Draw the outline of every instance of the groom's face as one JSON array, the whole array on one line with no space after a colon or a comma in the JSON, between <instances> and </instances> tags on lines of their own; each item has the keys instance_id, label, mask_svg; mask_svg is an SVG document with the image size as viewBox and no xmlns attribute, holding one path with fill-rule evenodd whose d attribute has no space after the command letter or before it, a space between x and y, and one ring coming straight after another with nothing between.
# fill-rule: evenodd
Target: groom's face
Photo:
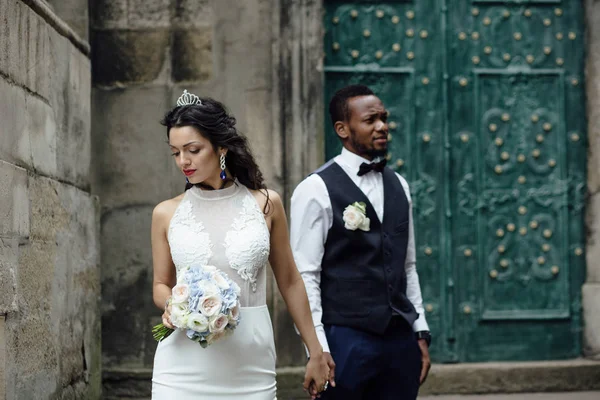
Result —
<instances>
[{"instance_id":1,"label":"groom's face","mask_svg":"<svg viewBox=\"0 0 600 400\"><path fill-rule=\"evenodd\" d=\"M349 133L346 143L346 147L351 151L367 159L371 159L385 155L387 151L387 139L388 135L387 112L383 104L379 98L373 95L361 96L352 98L348 100L348 120L347 122Z\"/></svg>"}]
</instances>

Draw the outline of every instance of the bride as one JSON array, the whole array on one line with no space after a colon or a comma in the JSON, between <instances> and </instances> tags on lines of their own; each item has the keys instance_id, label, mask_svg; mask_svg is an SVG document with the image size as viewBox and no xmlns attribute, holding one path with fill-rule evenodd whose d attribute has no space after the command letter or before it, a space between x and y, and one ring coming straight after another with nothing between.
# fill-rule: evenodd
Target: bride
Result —
<instances>
[{"instance_id":1,"label":"bride","mask_svg":"<svg viewBox=\"0 0 600 400\"><path fill-rule=\"evenodd\" d=\"M187 178L186 192L157 205L152 214L153 301L163 312L163 324L171 328L169 301L179 269L195 265L213 265L224 272L241 287L241 322L232 335L224 338L205 348L187 338L183 331L178 330L159 343L155 354L152 384L152 399L157 400L239 399L250 400L272 400L276 398L275 350L272 325L266 303L266 266L270 263L280 291L310 355L303 386L313 398L327 388L329 369L315 332L303 281L296 268L289 243L287 222L281 198L276 192L266 189L262 174L249 150L246 138L237 133L234 117L229 115L222 104L212 99L198 97L184 91L175 108L168 112L162 123L167 129L168 143L177 166Z\"/></svg>"}]
</instances>

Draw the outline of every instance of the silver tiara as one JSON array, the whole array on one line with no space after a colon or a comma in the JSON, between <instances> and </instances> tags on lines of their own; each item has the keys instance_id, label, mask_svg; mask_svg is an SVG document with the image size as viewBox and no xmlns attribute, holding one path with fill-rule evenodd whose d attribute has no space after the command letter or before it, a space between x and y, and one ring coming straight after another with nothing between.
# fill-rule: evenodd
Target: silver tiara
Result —
<instances>
[{"instance_id":1,"label":"silver tiara","mask_svg":"<svg viewBox=\"0 0 600 400\"><path fill-rule=\"evenodd\" d=\"M177 106L194 105L201 105L202 103L199 97L195 95L190 93L186 90L184 90L183 94L178 98L177 102Z\"/></svg>"}]
</instances>

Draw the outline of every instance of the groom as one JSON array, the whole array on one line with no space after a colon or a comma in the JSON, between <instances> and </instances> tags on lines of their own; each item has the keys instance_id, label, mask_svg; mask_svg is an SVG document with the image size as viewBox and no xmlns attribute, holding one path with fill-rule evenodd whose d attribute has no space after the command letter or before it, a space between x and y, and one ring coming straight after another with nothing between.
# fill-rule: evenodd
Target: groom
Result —
<instances>
[{"instance_id":1,"label":"groom","mask_svg":"<svg viewBox=\"0 0 600 400\"><path fill-rule=\"evenodd\" d=\"M331 100L329 110L335 132L343 143L342 153L321 167L297 186L291 200L291 240L295 260L305 282L316 331L332 370L331 385L320 396L326 400L416 400L420 384L425 380L431 364L428 349L431 338L422 305L420 286L415 264L415 248L411 200L406 180L385 166L388 134L387 112L379 98L365 85L352 85L339 90Z\"/></svg>"}]
</instances>

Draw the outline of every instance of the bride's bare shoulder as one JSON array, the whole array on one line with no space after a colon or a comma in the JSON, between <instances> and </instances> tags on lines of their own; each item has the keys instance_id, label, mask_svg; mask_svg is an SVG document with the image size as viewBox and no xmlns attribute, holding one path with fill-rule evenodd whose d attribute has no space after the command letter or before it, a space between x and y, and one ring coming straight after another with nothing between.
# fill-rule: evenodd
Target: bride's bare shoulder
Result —
<instances>
[{"instance_id":1,"label":"bride's bare shoulder","mask_svg":"<svg viewBox=\"0 0 600 400\"><path fill-rule=\"evenodd\" d=\"M153 222L160 223L165 223L169 221L172 217L174 213L184 196L184 193L183 193L173 198L163 201L154 207L152 218Z\"/></svg>"}]
</instances>

